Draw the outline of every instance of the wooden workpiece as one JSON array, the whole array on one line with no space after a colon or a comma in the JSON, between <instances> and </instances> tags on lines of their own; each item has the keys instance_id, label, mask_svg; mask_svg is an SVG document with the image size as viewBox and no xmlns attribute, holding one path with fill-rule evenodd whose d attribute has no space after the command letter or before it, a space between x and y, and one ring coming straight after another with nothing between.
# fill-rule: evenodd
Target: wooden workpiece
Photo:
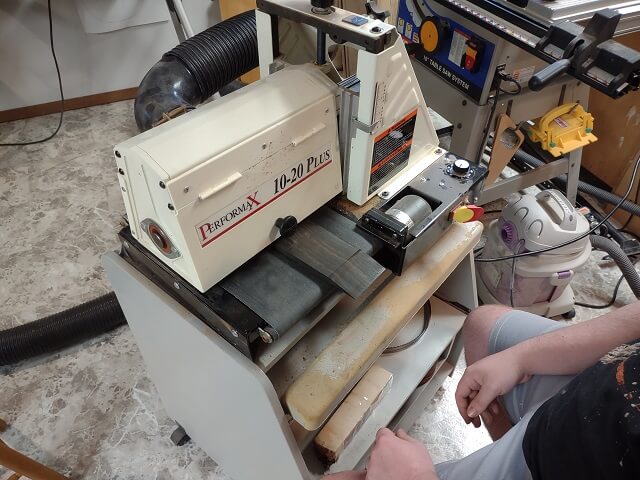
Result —
<instances>
[{"instance_id":1,"label":"wooden workpiece","mask_svg":"<svg viewBox=\"0 0 640 480\"><path fill-rule=\"evenodd\" d=\"M374 365L357 384L328 422L316 437L314 442L318 451L323 459L330 463L334 463L358 429L368 417L392 382L393 375L381 367Z\"/></svg>"},{"instance_id":2,"label":"wooden workpiece","mask_svg":"<svg viewBox=\"0 0 640 480\"><path fill-rule=\"evenodd\" d=\"M339 335L322 351L311 365L297 378L284 394L284 401L292 417L310 432L321 426L389 343L440 286L479 240L482 230L482 224L474 222L465 224L454 223L436 244L420 257L400 276L395 278L363 309L359 312Z\"/></svg>"},{"instance_id":3,"label":"wooden workpiece","mask_svg":"<svg viewBox=\"0 0 640 480\"><path fill-rule=\"evenodd\" d=\"M522 144L524 140L524 135L510 117L505 114L500 114L497 119L493 145L490 158L489 167L489 171L485 180L485 185L490 186L497 180L501 173L508 164Z\"/></svg>"}]
</instances>

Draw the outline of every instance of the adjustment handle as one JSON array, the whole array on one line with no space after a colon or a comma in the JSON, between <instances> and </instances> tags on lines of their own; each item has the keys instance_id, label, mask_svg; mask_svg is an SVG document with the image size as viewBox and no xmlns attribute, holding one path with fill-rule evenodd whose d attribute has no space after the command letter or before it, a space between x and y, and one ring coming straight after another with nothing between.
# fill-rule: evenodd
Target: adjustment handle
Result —
<instances>
[{"instance_id":1,"label":"adjustment handle","mask_svg":"<svg viewBox=\"0 0 640 480\"><path fill-rule=\"evenodd\" d=\"M292 235L295 231L298 224L297 219L293 216L290 215L283 218L278 218L275 223L276 228L278 228L280 233L281 237L288 237Z\"/></svg>"},{"instance_id":2,"label":"adjustment handle","mask_svg":"<svg viewBox=\"0 0 640 480\"><path fill-rule=\"evenodd\" d=\"M560 76L568 71L571 65L571 59L563 59L555 62L546 67L537 73L529 80L528 85L531 90L535 91L539 91L546 87L552 80Z\"/></svg>"},{"instance_id":3,"label":"adjustment handle","mask_svg":"<svg viewBox=\"0 0 640 480\"><path fill-rule=\"evenodd\" d=\"M388 10L384 10L379 7L376 0L368 1L365 4L366 11L368 15L373 17L384 22L390 16L390 12Z\"/></svg>"}]
</instances>

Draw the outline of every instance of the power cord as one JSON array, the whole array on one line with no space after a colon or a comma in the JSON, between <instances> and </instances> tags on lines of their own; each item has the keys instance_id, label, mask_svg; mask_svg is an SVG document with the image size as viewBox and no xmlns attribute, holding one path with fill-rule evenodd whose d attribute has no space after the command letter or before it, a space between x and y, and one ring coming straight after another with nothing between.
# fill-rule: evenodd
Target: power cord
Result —
<instances>
[{"instance_id":1,"label":"power cord","mask_svg":"<svg viewBox=\"0 0 640 480\"><path fill-rule=\"evenodd\" d=\"M56 55L53 34L52 10L51 5L51 0L48 0L48 10L49 32L50 47L56 70L60 94L60 108L58 124L54 132L42 139L34 141L10 143L0 143L0 147L19 146L25 146L43 143L51 139L57 135L61 128L65 111L64 104L65 100L64 95L60 69Z\"/></svg>"},{"instance_id":2,"label":"power cord","mask_svg":"<svg viewBox=\"0 0 640 480\"><path fill-rule=\"evenodd\" d=\"M510 305L513 309L515 307L514 302L515 278L517 261L517 258L513 258L512 261L511 273L509 289L510 301ZM518 242L516 249L516 253L519 253L524 245L524 239Z\"/></svg>"},{"instance_id":3,"label":"power cord","mask_svg":"<svg viewBox=\"0 0 640 480\"><path fill-rule=\"evenodd\" d=\"M484 152L485 147L490 133L492 122L494 118L496 112L501 90L501 85L502 79L498 77L496 86L493 104L491 108L490 113L484 128L480 151L478 153L477 159L477 163L481 163Z\"/></svg>"},{"instance_id":4,"label":"power cord","mask_svg":"<svg viewBox=\"0 0 640 480\"><path fill-rule=\"evenodd\" d=\"M618 230L623 231L628 227L635 215L631 213L627 219L620 229ZM640 192L640 182L639 182L637 187L636 188L634 203L638 203Z\"/></svg>"},{"instance_id":5,"label":"power cord","mask_svg":"<svg viewBox=\"0 0 640 480\"><path fill-rule=\"evenodd\" d=\"M519 81L509 74L505 73L501 71L496 72L498 76L502 81L511 83L515 85L516 89L515 91L501 90L499 91L507 95L511 95L513 96L517 95L521 93L523 88Z\"/></svg>"},{"instance_id":6,"label":"power cord","mask_svg":"<svg viewBox=\"0 0 640 480\"><path fill-rule=\"evenodd\" d=\"M491 126L494 119L498 103L502 95L514 96L520 94L522 91L522 85L514 78L510 75L500 71L496 71L496 79L495 92L493 104L483 132L482 147L478 153L477 161L480 163L482 159L488 138L491 130ZM515 91L510 91L502 89L502 82L509 82L517 86Z\"/></svg>"},{"instance_id":7,"label":"power cord","mask_svg":"<svg viewBox=\"0 0 640 480\"><path fill-rule=\"evenodd\" d=\"M606 304L599 305L595 305L576 301L575 304L577 306L583 307L591 309L605 309L610 307L614 304L617 299L618 293L621 285L625 275L621 275L616 284L611 298Z\"/></svg>"},{"instance_id":8,"label":"power cord","mask_svg":"<svg viewBox=\"0 0 640 480\"><path fill-rule=\"evenodd\" d=\"M614 207L604 218L588 231L571 240L552 246L537 250L518 253L510 255L492 258L476 258L475 262L494 262L508 260L515 258L517 258L533 256L555 250L570 245L587 237L597 230L608 220L613 216L630 194L636 179L640 165L640 152L638 152L630 182L624 195Z\"/></svg>"}]
</instances>

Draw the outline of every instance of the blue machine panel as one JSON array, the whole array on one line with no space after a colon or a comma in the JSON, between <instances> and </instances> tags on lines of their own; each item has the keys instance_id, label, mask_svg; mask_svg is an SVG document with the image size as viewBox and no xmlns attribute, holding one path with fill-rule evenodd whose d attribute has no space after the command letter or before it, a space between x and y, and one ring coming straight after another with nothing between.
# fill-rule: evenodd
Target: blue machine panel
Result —
<instances>
[{"instance_id":1,"label":"blue machine panel","mask_svg":"<svg viewBox=\"0 0 640 480\"><path fill-rule=\"evenodd\" d=\"M417 44L416 59L449 83L457 88L475 100L479 101L488 75L492 57L495 50L495 45L449 18L437 14L431 7L428 0L400 0L397 28L406 41ZM427 52L423 40L428 33L437 32L437 43L433 41L433 34L427 46L431 53ZM425 30L421 36L423 25ZM430 26L424 23L430 21Z\"/></svg>"}]
</instances>

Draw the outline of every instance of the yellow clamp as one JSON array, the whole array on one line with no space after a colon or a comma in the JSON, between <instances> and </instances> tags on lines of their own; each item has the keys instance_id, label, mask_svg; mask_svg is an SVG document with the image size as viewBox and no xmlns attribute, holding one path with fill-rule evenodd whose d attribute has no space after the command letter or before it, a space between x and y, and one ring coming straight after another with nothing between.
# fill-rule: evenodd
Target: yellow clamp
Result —
<instances>
[{"instance_id":1,"label":"yellow clamp","mask_svg":"<svg viewBox=\"0 0 640 480\"><path fill-rule=\"evenodd\" d=\"M533 126L528 129L530 139L540 143L542 148L557 157L597 141L597 137L593 133L593 116L589 113L578 103L569 103L554 108L542 117L536 120Z\"/></svg>"}]
</instances>

